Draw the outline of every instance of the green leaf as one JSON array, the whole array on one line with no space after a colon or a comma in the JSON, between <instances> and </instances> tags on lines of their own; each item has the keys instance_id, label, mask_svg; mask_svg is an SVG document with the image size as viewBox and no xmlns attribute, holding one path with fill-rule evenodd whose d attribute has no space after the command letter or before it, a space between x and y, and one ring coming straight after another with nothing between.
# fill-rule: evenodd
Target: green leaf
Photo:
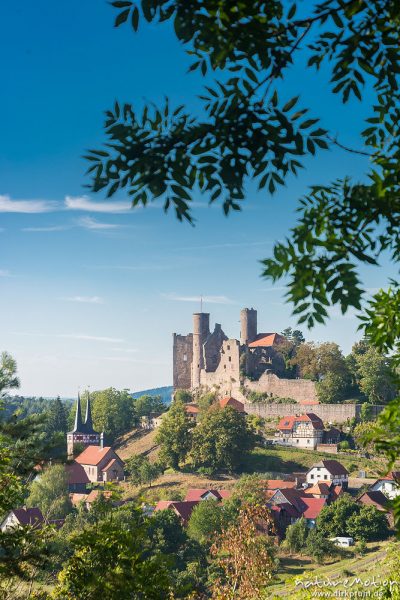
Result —
<instances>
[{"instance_id":1,"label":"green leaf","mask_svg":"<svg viewBox=\"0 0 400 600\"><path fill-rule=\"evenodd\" d=\"M287 18L289 20L291 20L295 15L297 10L297 6L295 2L291 7L288 13Z\"/></svg>"},{"instance_id":2,"label":"green leaf","mask_svg":"<svg viewBox=\"0 0 400 600\"><path fill-rule=\"evenodd\" d=\"M282 109L283 112L287 112L293 108L297 102L299 98L299 96L295 96L297 97L294 97L285 104Z\"/></svg>"},{"instance_id":3,"label":"green leaf","mask_svg":"<svg viewBox=\"0 0 400 600\"><path fill-rule=\"evenodd\" d=\"M122 23L126 22L128 18L130 13L130 9L129 8L123 11L116 17L114 26L117 27L121 25Z\"/></svg>"},{"instance_id":4,"label":"green leaf","mask_svg":"<svg viewBox=\"0 0 400 600\"><path fill-rule=\"evenodd\" d=\"M138 30L139 20L139 11L137 7L135 7L132 12L131 21L132 22L132 26L135 32Z\"/></svg>"}]
</instances>

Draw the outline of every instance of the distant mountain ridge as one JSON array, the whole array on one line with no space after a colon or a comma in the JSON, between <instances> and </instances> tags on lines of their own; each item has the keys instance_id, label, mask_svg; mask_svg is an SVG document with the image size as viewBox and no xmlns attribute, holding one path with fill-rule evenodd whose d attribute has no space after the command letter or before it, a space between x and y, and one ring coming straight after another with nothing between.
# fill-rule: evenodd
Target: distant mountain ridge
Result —
<instances>
[{"instance_id":1,"label":"distant mountain ridge","mask_svg":"<svg viewBox=\"0 0 400 600\"><path fill-rule=\"evenodd\" d=\"M157 396L161 396L162 400L165 404L170 404L172 396L173 390L173 386L165 386L163 387L154 388L135 392L132 392L131 394L133 398L138 398L141 396L146 395Z\"/></svg>"}]
</instances>

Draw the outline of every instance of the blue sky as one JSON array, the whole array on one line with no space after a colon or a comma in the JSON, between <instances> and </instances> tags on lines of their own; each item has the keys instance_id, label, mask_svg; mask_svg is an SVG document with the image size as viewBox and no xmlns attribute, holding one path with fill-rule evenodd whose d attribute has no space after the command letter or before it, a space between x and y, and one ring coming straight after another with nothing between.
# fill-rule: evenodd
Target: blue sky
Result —
<instances>
[{"instance_id":1,"label":"blue sky","mask_svg":"<svg viewBox=\"0 0 400 600\"><path fill-rule=\"evenodd\" d=\"M103 0L78 1L21 0L17 3L0 3L0 59L2 86L0 105L0 350L8 350L18 361L22 394L75 396L78 387L92 386L92 390L110 386L134 390L172 383L172 332L190 332L192 312L199 309L198 297L202 294L212 322L220 322L229 336L239 335L239 311L242 306L253 306L259 310L260 330L277 331L295 323L289 306L284 305L282 284L274 286L260 278L259 260L268 256L275 240L283 238L294 223L296 201L311 183L323 183L346 174L359 179L367 166L364 159L339 151L321 153L298 178L288 179L286 187L273 197L249 185L244 212L225 218L219 206L208 208L206 198L196 198L196 228L177 222L172 213L166 217L159 206L131 211L125 195L107 201L100 195L85 195L85 162L81 157L85 149L101 145L103 113L117 99L140 107L144 100L161 101L166 94L174 105L185 103L195 112L200 108L195 94L201 93L201 76L185 73L190 62L168 26L146 26L136 36L127 28L113 29L114 10ZM368 109L356 102L344 107L328 93L326 73L318 78L300 66L293 71L280 92L288 99L300 90L302 103L322 117L322 124L336 133L340 122L340 141L360 148L359 132ZM347 353L356 337L357 321L352 313L343 317L334 309L329 323L306 334L309 339L337 341ZM364 271L366 285L372 289L384 285L391 267Z\"/></svg>"}]
</instances>

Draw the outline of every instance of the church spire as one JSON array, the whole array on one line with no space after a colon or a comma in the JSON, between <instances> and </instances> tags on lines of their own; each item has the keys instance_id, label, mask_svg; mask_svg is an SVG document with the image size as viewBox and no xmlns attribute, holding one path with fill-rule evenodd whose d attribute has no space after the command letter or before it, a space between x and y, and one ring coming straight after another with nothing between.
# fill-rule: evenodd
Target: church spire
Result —
<instances>
[{"instance_id":1,"label":"church spire","mask_svg":"<svg viewBox=\"0 0 400 600\"><path fill-rule=\"evenodd\" d=\"M86 408L85 423L85 427L88 432L93 432L93 427L91 411L90 397L90 393L88 393L87 400Z\"/></svg>"},{"instance_id":2,"label":"church spire","mask_svg":"<svg viewBox=\"0 0 400 600\"><path fill-rule=\"evenodd\" d=\"M80 395L78 391L78 397L77 401L76 410L75 420L73 432L81 432L83 428L82 418L81 409L81 404Z\"/></svg>"}]
</instances>

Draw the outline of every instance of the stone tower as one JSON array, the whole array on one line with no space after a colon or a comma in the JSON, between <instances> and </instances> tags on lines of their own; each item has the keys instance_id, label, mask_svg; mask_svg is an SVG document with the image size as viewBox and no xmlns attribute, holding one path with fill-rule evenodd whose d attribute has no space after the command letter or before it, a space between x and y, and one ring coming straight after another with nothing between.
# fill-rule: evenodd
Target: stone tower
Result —
<instances>
[{"instance_id":1,"label":"stone tower","mask_svg":"<svg viewBox=\"0 0 400 600\"><path fill-rule=\"evenodd\" d=\"M243 308L240 313L241 333L241 337L240 341L241 345L246 345L250 343L256 339L257 335L257 311L252 308Z\"/></svg>"},{"instance_id":2,"label":"stone tower","mask_svg":"<svg viewBox=\"0 0 400 600\"><path fill-rule=\"evenodd\" d=\"M86 409L85 422L82 421L82 416L80 395L78 393L74 426L72 431L67 433L67 453L69 458L73 458L74 448L75 444L81 444L85 446L94 445L100 445L102 435L94 430L92 420L90 395L88 395Z\"/></svg>"},{"instance_id":3,"label":"stone tower","mask_svg":"<svg viewBox=\"0 0 400 600\"><path fill-rule=\"evenodd\" d=\"M203 345L210 333L209 326L209 313L201 313L193 313L193 344L192 367L192 388L197 388L200 384L200 372L204 367Z\"/></svg>"}]
</instances>

